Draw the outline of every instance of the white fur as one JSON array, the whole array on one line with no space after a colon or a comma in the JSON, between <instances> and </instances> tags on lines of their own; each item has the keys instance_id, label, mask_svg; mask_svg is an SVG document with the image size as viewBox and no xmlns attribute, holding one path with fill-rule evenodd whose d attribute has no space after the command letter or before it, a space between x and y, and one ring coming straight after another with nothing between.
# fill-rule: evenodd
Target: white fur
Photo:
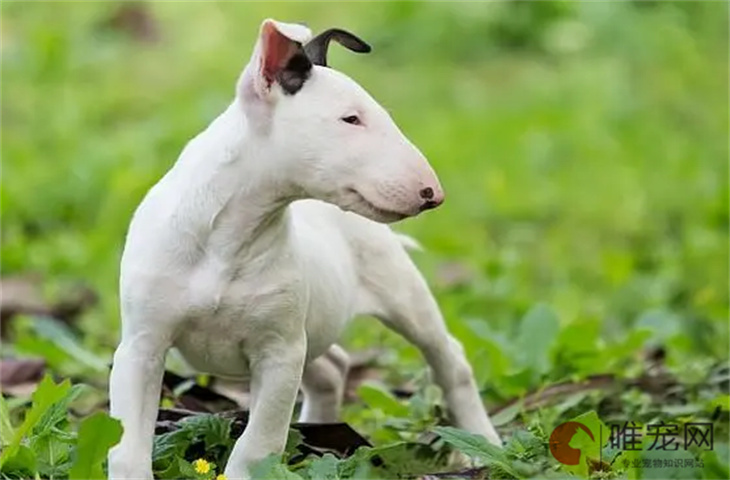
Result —
<instances>
[{"instance_id":1,"label":"white fur","mask_svg":"<svg viewBox=\"0 0 730 480\"><path fill-rule=\"evenodd\" d=\"M121 276L122 340L115 354L110 384L111 414L123 421L124 438L110 453L109 478L152 478L151 451L166 351L174 346L194 368L222 377L251 378L251 421L236 445L224 472L229 479L247 478L250 463L283 449L299 386L305 394L301 421L328 422L337 420L347 366L347 354L335 344L348 320L358 314L372 314L420 348L444 392L454 424L500 442L481 403L471 371L458 342L448 334L438 308L426 284L404 249L404 239L383 223L419 213L421 188L430 187L439 203L444 193L426 159L401 133L385 111L355 82L335 70L316 66L300 91L289 96L262 74L265 57L273 51L270 41L306 42L308 29L266 20L251 61L240 78L235 101L207 129L188 144L172 169L152 188L134 215L123 254ZM363 125L350 125L340 118L357 114Z\"/></svg>"}]
</instances>

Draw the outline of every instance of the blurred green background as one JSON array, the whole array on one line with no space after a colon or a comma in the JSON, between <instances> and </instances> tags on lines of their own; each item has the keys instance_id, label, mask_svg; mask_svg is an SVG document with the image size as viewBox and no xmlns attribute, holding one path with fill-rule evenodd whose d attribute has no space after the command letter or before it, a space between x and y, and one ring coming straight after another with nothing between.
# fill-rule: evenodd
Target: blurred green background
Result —
<instances>
[{"instance_id":1,"label":"blurred green background","mask_svg":"<svg viewBox=\"0 0 730 480\"><path fill-rule=\"evenodd\" d=\"M463 341L487 401L497 403L552 382L607 372L629 377L642 371L641 355L647 346L663 346L670 370L687 382L701 382L709 368L728 359L728 3L722 2L545 2L436 3L115 3L2 2L2 275L41 274L45 295L52 299L79 281L93 288L101 300L79 320L80 342L87 354L106 363L116 343L119 322L117 292L118 264L129 217L148 189L168 170L187 141L204 128L232 99L236 78L248 59L262 18L305 22L316 32L334 26L350 29L373 45L373 53L362 57L333 46L330 63L358 81L389 110L400 127L428 157L448 194L445 206L395 227L418 238L427 252L414 254L435 292L452 331ZM423 368L416 352L373 320L358 319L343 342L353 350L380 346L390 353L381 357L394 385ZM5 355L44 355L57 373L106 377L98 362L83 362L20 319L3 345Z\"/></svg>"}]
</instances>

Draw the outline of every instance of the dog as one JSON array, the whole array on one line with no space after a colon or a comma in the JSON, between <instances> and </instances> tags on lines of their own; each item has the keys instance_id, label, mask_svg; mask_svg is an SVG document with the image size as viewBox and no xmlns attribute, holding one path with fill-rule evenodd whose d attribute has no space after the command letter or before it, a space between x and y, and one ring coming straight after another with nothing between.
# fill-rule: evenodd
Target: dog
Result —
<instances>
[{"instance_id":1,"label":"dog","mask_svg":"<svg viewBox=\"0 0 730 480\"><path fill-rule=\"evenodd\" d=\"M336 343L348 320L361 313L374 316L420 349L444 395L452 423L501 444L479 396L473 375L459 342L449 334L429 288L405 250L411 240L390 230L389 224L439 206L444 198L442 187L425 157L401 132L386 111L358 83L327 65L327 48L332 39L354 52L369 52L369 45L349 32L332 28L313 38L308 27L268 19L262 22L253 55L238 80L233 102L209 127L187 144L173 168L148 192L131 221L121 262L120 293L122 328L110 379L111 415L123 422L123 437L109 453L109 477L115 479L153 479L151 457L166 351L175 347L195 369L223 378L251 380L250 422L234 446L224 473L228 479L247 479L251 464L283 450L299 389L304 393L301 422L336 422L348 363L346 354Z\"/></svg>"}]
</instances>

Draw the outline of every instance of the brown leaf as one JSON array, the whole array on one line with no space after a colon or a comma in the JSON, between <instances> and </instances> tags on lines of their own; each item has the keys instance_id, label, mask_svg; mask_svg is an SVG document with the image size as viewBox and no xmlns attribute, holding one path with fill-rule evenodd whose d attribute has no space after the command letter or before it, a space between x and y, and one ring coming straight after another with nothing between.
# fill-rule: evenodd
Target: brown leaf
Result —
<instances>
[{"instance_id":1,"label":"brown leaf","mask_svg":"<svg viewBox=\"0 0 730 480\"><path fill-rule=\"evenodd\" d=\"M235 409L238 407L237 403L233 400L216 392L212 388L194 383L194 379L183 377L172 372L165 370L163 378L163 392L165 396L173 398L178 406L190 411L205 412L213 413ZM172 393L179 388L183 388L183 391L177 394ZM184 388L185 382L191 382L190 386Z\"/></svg>"},{"instance_id":2,"label":"brown leaf","mask_svg":"<svg viewBox=\"0 0 730 480\"><path fill-rule=\"evenodd\" d=\"M41 379L45 371L46 363L44 359L11 359L0 360L0 390L4 393L16 396L26 396L33 392Z\"/></svg>"},{"instance_id":3,"label":"brown leaf","mask_svg":"<svg viewBox=\"0 0 730 480\"><path fill-rule=\"evenodd\" d=\"M346 423L315 424L301 423L296 423L291 426L302 434L304 444L315 452L321 455L327 452L331 452L341 457L346 457L351 455L359 448L363 446L369 447L373 446L367 440Z\"/></svg>"},{"instance_id":4,"label":"brown leaf","mask_svg":"<svg viewBox=\"0 0 730 480\"><path fill-rule=\"evenodd\" d=\"M608 389L616 387L620 384L613 374L599 374L591 376L584 380L576 382L564 382L543 387L526 395L523 399L517 398L513 399L504 404L490 410L490 415L495 415L521 401L525 410L530 410L540 408L555 403L568 396L579 392L600 389Z\"/></svg>"},{"instance_id":5,"label":"brown leaf","mask_svg":"<svg viewBox=\"0 0 730 480\"><path fill-rule=\"evenodd\" d=\"M50 311L50 307L42 296L40 290L40 279L35 276L25 276L21 277L16 277L4 278L0 280L0 291L2 291L2 298L0 298L0 321L4 321L17 314L23 313L28 314L46 314Z\"/></svg>"},{"instance_id":6,"label":"brown leaf","mask_svg":"<svg viewBox=\"0 0 730 480\"><path fill-rule=\"evenodd\" d=\"M79 284L68 288L60 295L60 300L53 302L47 301L42 293L42 278L37 275L25 275L21 276L7 277L0 280L0 290L2 294L0 301L0 334L5 335L8 323L14 317L18 315L29 315L53 317L66 323L71 324L84 311L98 303L98 295L88 287Z\"/></svg>"}]
</instances>

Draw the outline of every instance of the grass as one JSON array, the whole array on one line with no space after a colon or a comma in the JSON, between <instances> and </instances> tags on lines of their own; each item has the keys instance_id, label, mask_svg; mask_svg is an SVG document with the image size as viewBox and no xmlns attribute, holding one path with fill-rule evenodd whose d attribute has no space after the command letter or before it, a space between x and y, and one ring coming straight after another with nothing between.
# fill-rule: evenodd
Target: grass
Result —
<instances>
[{"instance_id":1,"label":"grass","mask_svg":"<svg viewBox=\"0 0 730 480\"><path fill-rule=\"evenodd\" d=\"M683 388L690 418L706 418L709 406L722 405L717 441L727 432L727 389L714 387L708 375L728 360L728 6L720 2L350 3L201 3L149 4L150 34L111 23L120 3L42 3L4 2L2 8L2 275L41 273L48 298L58 297L68 285L82 280L100 294L100 304L81 317L78 345L83 359L54 343L55 335L40 335L32 318L18 319L2 346L5 354L45 356L52 372L104 386L107 371L99 366L110 359L118 334L117 265L129 217L144 194L172 164L185 142L207 125L230 101L236 77L248 58L262 17L307 21L315 31L336 25L352 29L375 46L371 56L358 56L333 48L331 63L359 81L389 110L402 129L432 162L448 195L443 207L396 227L418 238L427 251L414 255L434 289L451 330L462 340L488 405L495 406L557 382L608 372L623 380L639 379L646 369L641 353L660 346L666 353L665 367ZM525 408L504 424L505 431L528 431L540 440L562 421L595 408L603 416L641 421L678 419L664 398L628 389L617 406L608 408L606 394L589 394L570 407ZM371 319L358 319L347 332L345 345L353 350L379 346L389 352L380 359L385 383L394 386L416 377L419 396L436 403L438 396L426 395L423 365L416 351ZM346 407L346 420L381 446L415 438L435 420L431 412L421 418L411 405L400 429L388 424L387 407L357 402ZM542 451L540 473L558 468L550 455ZM645 475L649 470L613 470L605 475ZM712 477L711 473L680 471L683 475Z\"/></svg>"}]
</instances>

